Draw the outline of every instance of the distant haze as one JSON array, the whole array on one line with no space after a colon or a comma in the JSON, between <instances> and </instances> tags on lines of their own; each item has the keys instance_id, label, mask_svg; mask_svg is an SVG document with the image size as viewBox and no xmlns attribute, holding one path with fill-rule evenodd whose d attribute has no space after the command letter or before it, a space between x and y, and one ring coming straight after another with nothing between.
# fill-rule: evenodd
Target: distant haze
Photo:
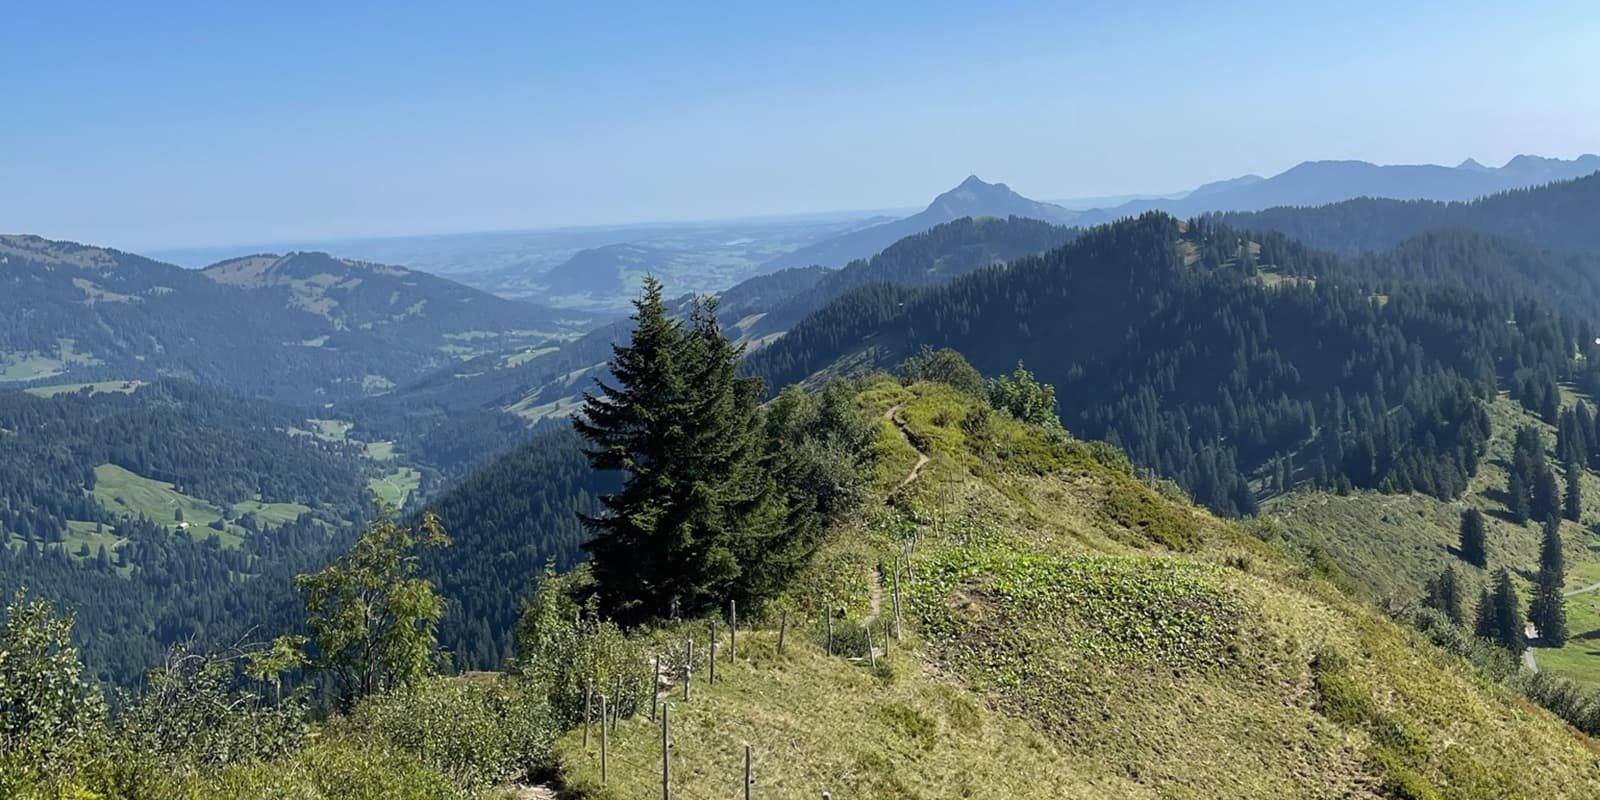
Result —
<instances>
[{"instance_id":1,"label":"distant haze","mask_svg":"<svg viewBox=\"0 0 1600 800\"><path fill-rule=\"evenodd\" d=\"M0 229L133 249L750 216L839 209L919 206L971 172L1038 199L1165 193L1249 174L1271 176L1307 159L1360 159L1377 163L1499 164L1522 152L1570 159L1599 143L1600 6L1588 0L1303 4L1267 3L954 3L707 4L474 4L472 8L214 4L180 9L111 4L89 14L47 3L10 8L0 60L6 123L0 127Z\"/></svg>"}]
</instances>

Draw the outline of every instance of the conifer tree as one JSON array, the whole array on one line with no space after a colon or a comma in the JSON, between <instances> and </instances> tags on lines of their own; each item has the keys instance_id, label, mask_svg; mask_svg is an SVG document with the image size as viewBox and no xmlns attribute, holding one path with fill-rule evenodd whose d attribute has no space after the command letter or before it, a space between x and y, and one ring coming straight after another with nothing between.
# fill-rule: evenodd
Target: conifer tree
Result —
<instances>
[{"instance_id":1,"label":"conifer tree","mask_svg":"<svg viewBox=\"0 0 1600 800\"><path fill-rule=\"evenodd\" d=\"M1526 649L1523 616L1520 610L1520 603L1509 570L1502 568L1496 577L1492 604L1493 624L1493 638L1500 645L1519 655Z\"/></svg>"},{"instance_id":2,"label":"conifer tree","mask_svg":"<svg viewBox=\"0 0 1600 800\"><path fill-rule=\"evenodd\" d=\"M1540 551L1540 567L1529 611L1529 619L1538 630L1540 639L1546 646L1559 647L1566 642L1568 632L1563 593L1564 579L1564 558L1559 519L1551 518L1546 524Z\"/></svg>"},{"instance_id":3,"label":"conifer tree","mask_svg":"<svg viewBox=\"0 0 1600 800\"><path fill-rule=\"evenodd\" d=\"M715 301L696 301L687 326L668 317L658 281L647 279L633 318L636 324L630 344L614 347L613 383L599 381L599 393L586 393L582 413L574 417L574 428L591 443L586 453L593 468L624 472L623 490L600 498L607 514L582 519L596 533L588 545L602 604L607 614L625 623L676 615L694 615L723 605L727 600L763 596L779 589L808 551L807 528L786 525L790 512L777 485L758 401L764 391L759 379L739 377L742 348L729 343L717 324Z\"/></svg>"},{"instance_id":4,"label":"conifer tree","mask_svg":"<svg viewBox=\"0 0 1600 800\"><path fill-rule=\"evenodd\" d=\"M1565 470L1566 485L1564 499L1564 518L1573 521L1579 521L1581 514L1581 469L1578 461L1574 459L1567 462Z\"/></svg>"},{"instance_id":5,"label":"conifer tree","mask_svg":"<svg viewBox=\"0 0 1600 800\"><path fill-rule=\"evenodd\" d=\"M1495 639L1495 621L1494 600L1489 589L1486 585L1480 591L1480 595L1476 606L1474 626L1474 635L1480 638L1491 640Z\"/></svg>"},{"instance_id":6,"label":"conifer tree","mask_svg":"<svg viewBox=\"0 0 1600 800\"><path fill-rule=\"evenodd\" d=\"M635 301L634 328L629 345L614 345L611 369L615 384L597 380L598 394L585 392L583 412L573 417L574 428L592 445L585 453L593 469L625 472L622 491L601 497L605 515L581 518L595 535L588 545L596 583L609 611L618 617L638 619L671 613L695 545L681 506L687 489L672 469L674 456L682 453L683 437L679 424L691 400L685 376L682 325L667 316L659 282L648 276L641 297Z\"/></svg>"},{"instance_id":7,"label":"conifer tree","mask_svg":"<svg viewBox=\"0 0 1600 800\"><path fill-rule=\"evenodd\" d=\"M1476 509L1467 509L1462 515L1460 526L1459 547L1463 559L1477 567L1484 569L1487 565L1487 555L1485 525L1482 513Z\"/></svg>"},{"instance_id":8,"label":"conifer tree","mask_svg":"<svg viewBox=\"0 0 1600 800\"><path fill-rule=\"evenodd\" d=\"M1464 620L1460 583L1453 566L1449 565L1442 574L1428 583L1425 601L1428 606L1442 612L1455 624L1462 624Z\"/></svg>"},{"instance_id":9,"label":"conifer tree","mask_svg":"<svg viewBox=\"0 0 1600 800\"><path fill-rule=\"evenodd\" d=\"M1547 466L1540 466L1536 471L1529 507L1533 519L1544 520L1561 512L1560 495L1557 482L1552 470Z\"/></svg>"},{"instance_id":10,"label":"conifer tree","mask_svg":"<svg viewBox=\"0 0 1600 800\"><path fill-rule=\"evenodd\" d=\"M1508 511L1514 521L1518 524L1524 524L1531 518L1532 512L1530 500L1530 491L1523 472L1514 464L1508 475L1507 494Z\"/></svg>"}]
</instances>

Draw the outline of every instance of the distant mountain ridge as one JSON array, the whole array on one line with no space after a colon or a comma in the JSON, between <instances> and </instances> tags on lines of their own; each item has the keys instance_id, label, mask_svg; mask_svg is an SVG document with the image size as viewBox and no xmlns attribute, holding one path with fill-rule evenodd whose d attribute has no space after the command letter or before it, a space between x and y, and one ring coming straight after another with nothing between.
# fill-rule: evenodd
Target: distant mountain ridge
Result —
<instances>
[{"instance_id":1,"label":"distant mountain ridge","mask_svg":"<svg viewBox=\"0 0 1600 800\"><path fill-rule=\"evenodd\" d=\"M1254 230L1275 230L1311 246L1347 254L1384 250L1429 229L1457 228L1519 240L1539 247L1570 251L1600 251L1600 173L1496 193L1465 202L1450 202L1363 197L1320 206L1282 206L1251 212L1220 213L1213 216L1230 226Z\"/></svg>"},{"instance_id":2,"label":"distant mountain ridge","mask_svg":"<svg viewBox=\"0 0 1600 800\"><path fill-rule=\"evenodd\" d=\"M869 258L902 239L928 230L937 225L966 217L1019 217L1060 224L1072 224L1078 217L1077 213L1056 205L1033 200L1018 194L1003 183L988 183L972 174L956 187L938 196L921 212L906 218L864 228L839 235L766 262L764 268L769 271L814 265L841 267L855 260Z\"/></svg>"},{"instance_id":3,"label":"distant mountain ridge","mask_svg":"<svg viewBox=\"0 0 1600 800\"><path fill-rule=\"evenodd\" d=\"M1306 161L1267 179L1252 175L1206 184L1179 198L1138 200L1108 208L1086 211L1074 221L1081 226L1099 224L1157 209L1181 217L1210 212L1253 211L1282 206L1316 206L1362 197L1410 200L1465 201L1500 192L1583 176L1600 170L1600 155L1586 154L1570 160L1520 154L1499 168L1487 168L1471 158L1454 167L1435 165L1383 165L1351 160Z\"/></svg>"},{"instance_id":4,"label":"distant mountain ridge","mask_svg":"<svg viewBox=\"0 0 1600 800\"><path fill-rule=\"evenodd\" d=\"M564 326L586 322L585 317L503 299L430 275L396 267L335 259L321 252L250 256L196 271L115 250L27 236L0 236L0 384L29 385L40 383L180 376L251 395L301 402L359 396L415 379L470 354L555 338Z\"/></svg>"}]
</instances>

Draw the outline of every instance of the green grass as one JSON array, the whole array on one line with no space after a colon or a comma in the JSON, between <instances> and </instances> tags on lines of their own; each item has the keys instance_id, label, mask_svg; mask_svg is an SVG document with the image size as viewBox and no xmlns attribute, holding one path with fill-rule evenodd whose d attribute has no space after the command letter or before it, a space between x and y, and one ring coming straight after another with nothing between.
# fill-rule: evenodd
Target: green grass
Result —
<instances>
[{"instance_id":1,"label":"green grass","mask_svg":"<svg viewBox=\"0 0 1600 800\"><path fill-rule=\"evenodd\" d=\"M140 386L140 381L122 381L118 380L87 383L77 383L32 387L24 390L28 393L40 397L52 397L67 394L73 394L89 388L91 394L112 393L132 393Z\"/></svg>"},{"instance_id":2,"label":"green grass","mask_svg":"<svg viewBox=\"0 0 1600 800\"><path fill-rule=\"evenodd\" d=\"M222 509L213 503L178 492L171 483L146 478L116 465L104 464L95 468L96 482L94 496L101 505L115 514L142 515L156 524L170 528L178 527L177 513L180 509L192 536L199 540L215 535L224 547L238 547L248 532L234 524L226 524L221 532L209 527L211 523L223 519ZM262 523L279 524L293 520L312 509L304 505L289 503L263 503L256 499L234 504L230 510L235 518L248 513L256 514Z\"/></svg>"},{"instance_id":3,"label":"green grass","mask_svg":"<svg viewBox=\"0 0 1600 800\"><path fill-rule=\"evenodd\" d=\"M61 360L34 353L8 353L0 356L0 382L18 382L42 379L62 374L66 364Z\"/></svg>"},{"instance_id":4,"label":"green grass","mask_svg":"<svg viewBox=\"0 0 1600 800\"><path fill-rule=\"evenodd\" d=\"M392 441L382 440L381 441L365 442L366 456L375 461L391 461L397 456L395 446Z\"/></svg>"},{"instance_id":5,"label":"green grass","mask_svg":"<svg viewBox=\"0 0 1600 800\"><path fill-rule=\"evenodd\" d=\"M413 467L401 467L390 472L383 476L369 479L370 490L387 504L397 508L403 507L412 492L416 491L420 484L421 473Z\"/></svg>"},{"instance_id":6,"label":"green grass","mask_svg":"<svg viewBox=\"0 0 1600 800\"><path fill-rule=\"evenodd\" d=\"M959 423L977 404L943 387L869 386L860 402L877 419L896 405L910 435L891 424L880 427L877 498L859 518L835 529L784 602L792 610L786 655L778 657L772 613L740 636L740 664L718 663L718 685L706 685L701 663L690 703L672 691L674 796L739 796L744 743L751 744L759 797L1019 798L1582 797L1600 787L1600 769L1592 752L1560 722L1321 579L1314 570L1233 525L1155 494L1103 451L997 417L980 442ZM659 728L637 718L623 722L611 742L610 782L599 783L596 736L586 751L577 732L561 740L563 775L575 797L646 798L660 793ZM908 634L875 669L864 659L860 625L870 615L876 575L885 574L911 533L920 537L901 598ZM843 658L823 654L820 614L823 608L845 609L835 626ZM915 482L899 487L916 456L908 438L934 456ZM658 636L669 642L706 629L692 624ZM881 607L892 614L892 590L885 589Z\"/></svg>"},{"instance_id":7,"label":"green grass","mask_svg":"<svg viewBox=\"0 0 1600 800\"><path fill-rule=\"evenodd\" d=\"M502 363L506 368L513 368L526 363L534 359L558 350L558 347L538 347L505 356Z\"/></svg>"}]
</instances>

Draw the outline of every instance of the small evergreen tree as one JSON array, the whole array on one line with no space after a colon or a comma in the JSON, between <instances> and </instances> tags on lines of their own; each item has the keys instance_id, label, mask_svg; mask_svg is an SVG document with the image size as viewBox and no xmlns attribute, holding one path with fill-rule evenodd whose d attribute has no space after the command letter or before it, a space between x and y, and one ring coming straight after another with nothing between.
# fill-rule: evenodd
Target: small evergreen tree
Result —
<instances>
[{"instance_id":1,"label":"small evergreen tree","mask_svg":"<svg viewBox=\"0 0 1600 800\"><path fill-rule=\"evenodd\" d=\"M1469 509L1462 513L1460 526L1459 547L1463 559L1480 568L1487 568L1487 554L1485 525L1482 513L1476 509Z\"/></svg>"}]
</instances>

